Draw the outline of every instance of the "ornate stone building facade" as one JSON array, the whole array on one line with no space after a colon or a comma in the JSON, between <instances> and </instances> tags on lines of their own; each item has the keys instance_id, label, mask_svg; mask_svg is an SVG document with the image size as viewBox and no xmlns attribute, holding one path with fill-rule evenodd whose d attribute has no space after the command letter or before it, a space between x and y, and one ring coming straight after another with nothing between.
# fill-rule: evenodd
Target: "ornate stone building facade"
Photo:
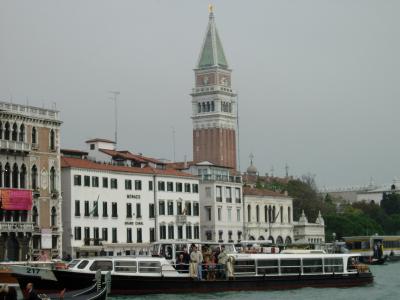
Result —
<instances>
[{"instance_id":1,"label":"ornate stone building facade","mask_svg":"<svg viewBox=\"0 0 400 300\"><path fill-rule=\"evenodd\" d=\"M0 102L0 184L1 198L0 221L0 260L24 260L28 257L34 258L40 255L42 250L49 257L58 257L61 253L61 240L62 228L61 217L60 174L60 127L61 123L58 111L47 109L4 102Z\"/></svg>"},{"instance_id":2,"label":"ornate stone building facade","mask_svg":"<svg viewBox=\"0 0 400 300\"><path fill-rule=\"evenodd\" d=\"M211 7L209 17L209 22L197 65L195 69L195 87L192 92L193 147L193 159L195 163L204 161L208 161L216 165L221 166L229 167L236 171L236 132L237 116L235 94L231 87L231 74L216 27L213 13Z\"/></svg>"}]
</instances>

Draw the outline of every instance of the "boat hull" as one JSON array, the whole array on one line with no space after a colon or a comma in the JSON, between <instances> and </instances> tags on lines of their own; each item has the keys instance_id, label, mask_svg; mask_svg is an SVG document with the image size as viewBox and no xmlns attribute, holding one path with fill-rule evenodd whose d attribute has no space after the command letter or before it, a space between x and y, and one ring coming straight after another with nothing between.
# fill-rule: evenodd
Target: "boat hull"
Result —
<instances>
[{"instance_id":1,"label":"boat hull","mask_svg":"<svg viewBox=\"0 0 400 300\"><path fill-rule=\"evenodd\" d=\"M242 277L238 277L230 280L200 281L185 277L156 277L112 275L111 294L116 295L136 295L166 293L191 293L195 292L204 293L228 291L257 290L268 290L291 289L306 287L314 287L318 288L327 287L349 287L370 284L373 280L372 273L340 274L307 275ZM25 286L29 282L33 282L36 289L42 292L58 291L65 287L68 290L78 289L92 284L94 279L94 274L82 273L60 270L55 270L54 273L58 281L50 281L32 276L16 275L21 286Z\"/></svg>"}]
</instances>

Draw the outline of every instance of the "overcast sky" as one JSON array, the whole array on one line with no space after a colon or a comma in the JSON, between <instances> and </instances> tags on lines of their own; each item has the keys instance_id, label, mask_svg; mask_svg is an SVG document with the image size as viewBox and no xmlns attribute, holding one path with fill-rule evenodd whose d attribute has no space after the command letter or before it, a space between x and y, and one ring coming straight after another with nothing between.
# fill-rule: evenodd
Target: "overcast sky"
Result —
<instances>
[{"instance_id":1,"label":"overcast sky","mask_svg":"<svg viewBox=\"0 0 400 300\"><path fill-rule=\"evenodd\" d=\"M400 1L383 0L314 0L236 1L214 1L216 22L228 62L233 71L232 86L239 93L240 126L240 166L243 171L249 164L249 154L254 153L254 162L261 174L268 173L273 165L275 175L284 175L285 164L290 165L289 173L296 176L308 173L315 174L319 186L335 187L367 184L372 176L376 183L385 183L400 175L399 113L400 109L400 17ZM113 1L11 1L1 0L0 5L0 100L51 108L55 102L62 115L62 147L83 149L85 139L100 137L114 139L114 121L113 104L106 91L119 90L119 149L127 149L160 158L173 159L172 128L175 128L176 160L192 159L191 89L195 83L193 69L197 61L208 20L208 1L169 0Z\"/></svg>"}]
</instances>

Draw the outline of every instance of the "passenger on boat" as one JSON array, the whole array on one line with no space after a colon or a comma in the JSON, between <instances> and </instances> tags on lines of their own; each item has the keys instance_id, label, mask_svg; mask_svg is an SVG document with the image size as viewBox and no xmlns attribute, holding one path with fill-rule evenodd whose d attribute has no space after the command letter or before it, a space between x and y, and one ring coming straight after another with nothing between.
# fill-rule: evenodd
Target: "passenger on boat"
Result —
<instances>
[{"instance_id":1,"label":"passenger on boat","mask_svg":"<svg viewBox=\"0 0 400 300\"><path fill-rule=\"evenodd\" d=\"M0 288L0 300L17 300L17 293L15 288L14 287L10 287L6 284Z\"/></svg>"},{"instance_id":2,"label":"passenger on boat","mask_svg":"<svg viewBox=\"0 0 400 300\"><path fill-rule=\"evenodd\" d=\"M216 270L215 257L212 255L205 257L205 262L206 278L208 280L215 280L215 272Z\"/></svg>"},{"instance_id":3,"label":"passenger on boat","mask_svg":"<svg viewBox=\"0 0 400 300\"><path fill-rule=\"evenodd\" d=\"M197 278L198 280L202 280L202 266L203 258L202 254L195 245L193 248L193 250L190 255L190 262L191 260L190 267L190 274L192 278L198 277Z\"/></svg>"},{"instance_id":4,"label":"passenger on boat","mask_svg":"<svg viewBox=\"0 0 400 300\"><path fill-rule=\"evenodd\" d=\"M34 289L32 283L28 283L26 287L25 298L27 300L40 300L40 297L39 299L38 295Z\"/></svg>"},{"instance_id":5,"label":"passenger on boat","mask_svg":"<svg viewBox=\"0 0 400 300\"><path fill-rule=\"evenodd\" d=\"M219 255L218 256L218 262L220 266L221 278L223 279L227 279L226 264L227 264L228 256L225 250L225 248L222 244L221 249L221 251Z\"/></svg>"},{"instance_id":6,"label":"passenger on boat","mask_svg":"<svg viewBox=\"0 0 400 300\"><path fill-rule=\"evenodd\" d=\"M187 272L188 268L188 264L186 263L184 258L184 254L181 253L177 259L176 262L176 270L181 273Z\"/></svg>"}]
</instances>

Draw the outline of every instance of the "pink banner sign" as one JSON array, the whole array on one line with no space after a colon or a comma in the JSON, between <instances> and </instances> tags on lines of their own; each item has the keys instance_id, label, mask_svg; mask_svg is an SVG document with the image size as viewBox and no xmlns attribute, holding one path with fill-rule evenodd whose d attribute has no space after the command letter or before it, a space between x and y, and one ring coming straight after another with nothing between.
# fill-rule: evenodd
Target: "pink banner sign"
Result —
<instances>
[{"instance_id":1,"label":"pink banner sign","mask_svg":"<svg viewBox=\"0 0 400 300\"><path fill-rule=\"evenodd\" d=\"M1 207L4 210L31 210L32 208L32 191L30 190L14 189L0 189L0 193Z\"/></svg>"}]
</instances>

